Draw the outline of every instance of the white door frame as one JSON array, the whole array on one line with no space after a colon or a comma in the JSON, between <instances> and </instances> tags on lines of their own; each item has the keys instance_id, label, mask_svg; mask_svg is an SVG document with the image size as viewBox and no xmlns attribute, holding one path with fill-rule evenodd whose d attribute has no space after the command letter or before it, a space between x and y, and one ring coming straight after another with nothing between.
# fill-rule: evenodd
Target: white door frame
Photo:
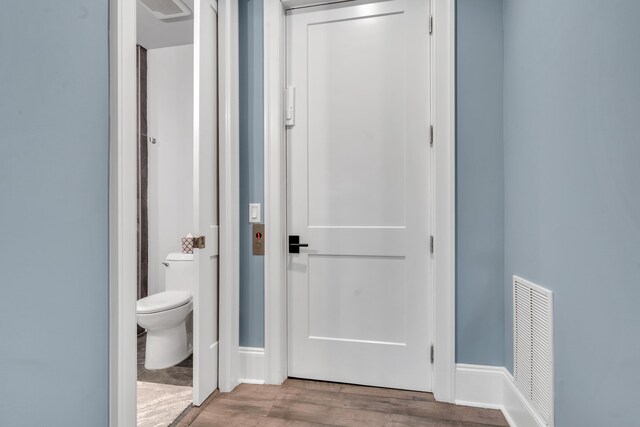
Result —
<instances>
[{"instance_id":1,"label":"white door frame","mask_svg":"<svg viewBox=\"0 0 640 427\"><path fill-rule=\"evenodd\" d=\"M432 214L435 246L433 276L435 293L433 303L434 346L433 391L437 401L453 402L455 395L455 0L431 0L431 12L433 20L431 75L432 99L432 121L434 132L431 199L435 201ZM264 0L264 85L265 133L264 137L265 167L265 234L266 238L265 273L265 381L270 384L281 384L287 377L287 336L286 261L287 257L286 236L286 149L283 116L283 97L285 86L285 15L281 0ZM311 3L311 0L297 0L302 5ZM294 1L288 0L289 7Z\"/></svg>"},{"instance_id":2,"label":"white door frame","mask_svg":"<svg viewBox=\"0 0 640 427\"><path fill-rule=\"evenodd\" d=\"M137 252L136 147L137 111L136 102L136 2L129 0L109 0L110 117L109 192L109 426L114 427L127 427L136 425L136 309ZM219 18L219 116L220 233L219 390L230 391L238 382L237 362L239 330L239 252L238 247L239 225L238 188L239 176L238 145L238 25L237 2L233 0L218 0Z\"/></svg>"},{"instance_id":3,"label":"white door frame","mask_svg":"<svg viewBox=\"0 0 640 427\"><path fill-rule=\"evenodd\" d=\"M109 5L110 118L109 197L109 423L111 427L136 425L136 379L137 373L136 350L136 313L137 249L137 205L136 186L137 178L136 151L137 115L136 92L136 2L127 0L110 0Z\"/></svg>"},{"instance_id":4,"label":"white door frame","mask_svg":"<svg viewBox=\"0 0 640 427\"><path fill-rule=\"evenodd\" d=\"M240 261L239 240L240 215L239 196L239 79L238 3L234 0L218 0L219 38L218 56L219 60L219 192L220 248L219 261L220 265L219 290L219 391L230 392L239 384L239 366L238 362L239 346L239 265Z\"/></svg>"}]
</instances>

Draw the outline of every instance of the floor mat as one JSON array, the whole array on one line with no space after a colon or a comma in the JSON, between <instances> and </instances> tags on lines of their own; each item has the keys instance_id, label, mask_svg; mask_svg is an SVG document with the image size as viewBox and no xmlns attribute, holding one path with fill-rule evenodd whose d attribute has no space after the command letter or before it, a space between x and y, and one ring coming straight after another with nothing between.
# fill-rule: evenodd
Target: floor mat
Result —
<instances>
[{"instance_id":1,"label":"floor mat","mask_svg":"<svg viewBox=\"0 0 640 427\"><path fill-rule=\"evenodd\" d=\"M190 387L145 382L137 381L137 427L168 427L192 402L192 388Z\"/></svg>"}]
</instances>

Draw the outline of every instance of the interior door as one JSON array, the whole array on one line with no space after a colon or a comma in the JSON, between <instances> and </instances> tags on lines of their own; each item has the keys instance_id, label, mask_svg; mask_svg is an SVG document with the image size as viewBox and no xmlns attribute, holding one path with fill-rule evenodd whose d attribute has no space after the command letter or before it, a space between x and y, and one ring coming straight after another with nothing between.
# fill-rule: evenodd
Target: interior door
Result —
<instances>
[{"instance_id":1,"label":"interior door","mask_svg":"<svg viewBox=\"0 0 640 427\"><path fill-rule=\"evenodd\" d=\"M218 133L217 86L217 3L213 0L194 0L194 7L194 193L194 228L197 234L205 237L205 248L194 250L194 258L197 275L194 293L193 316L193 403L200 406L217 387L218 377L218 234L217 155Z\"/></svg>"},{"instance_id":2,"label":"interior door","mask_svg":"<svg viewBox=\"0 0 640 427\"><path fill-rule=\"evenodd\" d=\"M294 10L287 15L288 157L288 232L308 247L291 245L288 263L289 376L424 391L431 390L430 347L431 343L430 224L429 178L430 174L429 15L428 0L397 0L381 2L357 2Z\"/></svg>"}]
</instances>

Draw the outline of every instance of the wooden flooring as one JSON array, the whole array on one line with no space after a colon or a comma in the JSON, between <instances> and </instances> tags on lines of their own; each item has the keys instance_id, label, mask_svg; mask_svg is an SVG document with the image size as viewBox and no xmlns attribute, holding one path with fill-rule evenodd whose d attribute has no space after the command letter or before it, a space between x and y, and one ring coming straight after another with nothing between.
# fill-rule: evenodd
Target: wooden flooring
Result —
<instances>
[{"instance_id":1,"label":"wooden flooring","mask_svg":"<svg viewBox=\"0 0 640 427\"><path fill-rule=\"evenodd\" d=\"M294 379L288 379L282 386L241 384L231 393L221 394L212 399L190 425L194 427L229 426L298 426L321 425L357 426L463 426L468 427L509 426L500 411L458 406L434 401L433 394Z\"/></svg>"}]
</instances>

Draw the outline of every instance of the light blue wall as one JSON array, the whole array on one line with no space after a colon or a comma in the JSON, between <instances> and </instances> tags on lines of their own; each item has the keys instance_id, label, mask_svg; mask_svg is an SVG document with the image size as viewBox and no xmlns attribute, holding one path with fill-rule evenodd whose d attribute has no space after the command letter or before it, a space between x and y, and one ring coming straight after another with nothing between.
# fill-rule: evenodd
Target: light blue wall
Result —
<instances>
[{"instance_id":1,"label":"light blue wall","mask_svg":"<svg viewBox=\"0 0 640 427\"><path fill-rule=\"evenodd\" d=\"M509 0L504 3L504 65L505 254L506 359L508 367L512 367L511 275L516 274L555 291L555 404L557 426L624 426L639 425L638 390L640 383L640 134L640 4L637 0Z\"/></svg>"},{"instance_id":2,"label":"light blue wall","mask_svg":"<svg viewBox=\"0 0 640 427\"><path fill-rule=\"evenodd\" d=\"M264 257L252 255L252 240L251 226L248 222L248 203L264 203L264 199L263 102L263 0L239 0L240 81L240 256L240 345L250 347L264 347Z\"/></svg>"},{"instance_id":3,"label":"light blue wall","mask_svg":"<svg viewBox=\"0 0 640 427\"><path fill-rule=\"evenodd\" d=\"M457 362L490 365L504 365L504 294L503 290L504 258L504 193L502 127L503 42L502 37L502 0L457 0L457 157L457 280L456 291L457 313L456 326Z\"/></svg>"},{"instance_id":4,"label":"light blue wall","mask_svg":"<svg viewBox=\"0 0 640 427\"><path fill-rule=\"evenodd\" d=\"M0 208L0 426L107 426L108 420L108 2L104 0L29 0L3 3L0 15Z\"/></svg>"}]
</instances>

